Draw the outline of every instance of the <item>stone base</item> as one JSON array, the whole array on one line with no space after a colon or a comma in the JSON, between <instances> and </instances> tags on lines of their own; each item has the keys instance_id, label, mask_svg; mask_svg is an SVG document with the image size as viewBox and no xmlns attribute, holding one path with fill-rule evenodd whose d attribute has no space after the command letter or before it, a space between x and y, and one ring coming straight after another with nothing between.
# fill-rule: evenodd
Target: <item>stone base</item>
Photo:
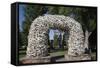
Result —
<instances>
[{"instance_id":1,"label":"stone base","mask_svg":"<svg viewBox=\"0 0 100 68\"><path fill-rule=\"evenodd\" d=\"M35 57L31 58L27 57L29 58L25 57L20 59L20 61L22 64L26 64L37 63L47 63L51 61L50 57L51 58L50 56L45 56L47 57Z\"/></svg>"},{"instance_id":2,"label":"stone base","mask_svg":"<svg viewBox=\"0 0 100 68\"><path fill-rule=\"evenodd\" d=\"M88 54L84 54L79 56L71 56L67 54L65 54L65 60L68 61L78 61L87 60L91 60L91 58Z\"/></svg>"}]
</instances>

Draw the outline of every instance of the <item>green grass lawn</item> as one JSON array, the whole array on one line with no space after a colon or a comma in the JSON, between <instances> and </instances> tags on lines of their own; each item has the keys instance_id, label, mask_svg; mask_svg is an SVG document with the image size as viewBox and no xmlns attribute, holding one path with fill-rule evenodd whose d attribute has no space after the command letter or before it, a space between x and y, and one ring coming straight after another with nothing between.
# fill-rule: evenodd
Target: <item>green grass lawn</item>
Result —
<instances>
[{"instance_id":1,"label":"green grass lawn","mask_svg":"<svg viewBox=\"0 0 100 68\"><path fill-rule=\"evenodd\" d=\"M64 55L65 53L65 51L64 50L60 50L58 51L49 53L51 57L60 56Z\"/></svg>"}]
</instances>

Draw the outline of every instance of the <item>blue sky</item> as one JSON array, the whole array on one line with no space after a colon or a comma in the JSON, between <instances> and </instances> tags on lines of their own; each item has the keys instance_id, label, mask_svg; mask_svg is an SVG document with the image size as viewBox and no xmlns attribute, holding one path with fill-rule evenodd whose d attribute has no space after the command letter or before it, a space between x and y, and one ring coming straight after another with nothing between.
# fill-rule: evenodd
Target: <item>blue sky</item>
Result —
<instances>
[{"instance_id":1,"label":"blue sky","mask_svg":"<svg viewBox=\"0 0 100 68\"><path fill-rule=\"evenodd\" d=\"M24 6L26 5L19 5L19 30L22 31L22 24L25 19L24 14L25 13L24 10Z\"/></svg>"}]
</instances>

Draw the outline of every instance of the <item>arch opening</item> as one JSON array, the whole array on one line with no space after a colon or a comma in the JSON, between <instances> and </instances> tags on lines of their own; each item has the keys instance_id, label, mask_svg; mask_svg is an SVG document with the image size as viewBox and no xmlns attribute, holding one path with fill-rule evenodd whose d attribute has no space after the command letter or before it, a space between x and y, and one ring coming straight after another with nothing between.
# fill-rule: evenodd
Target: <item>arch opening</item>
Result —
<instances>
[{"instance_id":1,"label":"arch opening","mask_svg":"<svg viewBox=\"0 0 100 68\"><path fill-rule=\"evenodd\" d=\"M66 49L67 51L68 46L66 44L68 43L66 43L68 40L68 35L69 37L68 31L61 30L54 28L56 29L50 28L49 31L48 36L49 34L48 38L49 37L48 39L50 40L48 42L50 43L48 44L49 46L48 48L49 52L53 50L55 51L53 52L57 51L64 50ZM65 39L65 37L66 37L66 38ZM67 40L67 41L66 42L66 40Z\"/></svg>"}]
</instances>

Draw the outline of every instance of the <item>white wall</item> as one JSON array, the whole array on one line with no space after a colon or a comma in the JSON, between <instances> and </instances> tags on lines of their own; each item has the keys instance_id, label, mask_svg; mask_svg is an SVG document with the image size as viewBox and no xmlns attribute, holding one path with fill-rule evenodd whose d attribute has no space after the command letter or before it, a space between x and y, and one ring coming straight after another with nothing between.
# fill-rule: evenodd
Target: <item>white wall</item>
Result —
<instances>
[{"instance_id":1,"label":"white wall","mask_svg":"<svg viewBox=\"0 0 100 68\"><path fill-rule=\"evenodd\" d=\"M0 2L0 68L16 68L16 66L11 65L10 62L10 4L14 2L17 0L2 0ZM27 66L22 66L19 68L23 67L21 68L33 68L31 67L40 68L100 68L99 65L100 67L100 55L99 50L100 52L100 45L99 47L100 42L98 41L99 45L98 43L98 55L99 61L97 62L88 62L74 63L70 63L58 64L42 65L37 65L33 66L35 65ZM94 6L98 6L98 12L100 12L100 0L18 0L17 1L28 2L28 1L31 2L46 3L52 3L56 4L55 3L59 4L74 5L81 5ZM100 26L100 18L99 20L100 16L100 13L98 13L98 26ZM98 27L98 35L100 35L100 27ZM100 41L100 36L98 36L98 38Z\"/></svg>"}]
</instances>

